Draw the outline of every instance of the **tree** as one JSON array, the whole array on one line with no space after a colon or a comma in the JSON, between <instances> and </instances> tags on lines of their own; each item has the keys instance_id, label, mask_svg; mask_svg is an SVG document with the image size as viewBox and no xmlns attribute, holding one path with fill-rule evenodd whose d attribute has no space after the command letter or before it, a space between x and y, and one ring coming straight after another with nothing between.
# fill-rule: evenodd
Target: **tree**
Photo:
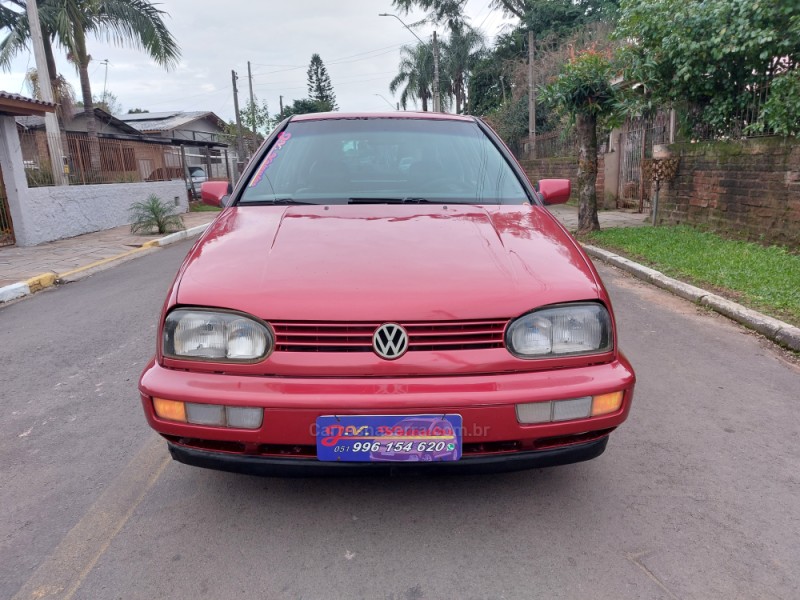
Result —
<instances>
[{"instance_id":1,"label":"tree","mask_svg":"<svg viewBox=\"0 0 800 600\"><path fill-rule=\"evenodd\" d=\"M149 113L150 111L146 109L137 108L133 108L128 110L128 114L140 114Z\"/></svg>"},{"instance_id":2,"label":"tree","mask_svg":"<svg viewBox=\"0 0 800 600\"><path fill-rule=\"evenodd\" d=\"M629 43L624 53L626 79L637 84L654 103L667 106L683 105L681 113L693 116L684 129L699 125L725 136L735 127L756 125L745 116L758 110L770 96L771 81L800 66L800 3L783 0L705 0L701 3L682 0L621 0L617 36Z\"/></svg>"},{"instance_id":3,"label":"tree","mask_svg":"<svg viewBox=\"0 0 800 600\"><path fill-rule=\"evenodd\" d=\"M87 47L87 34L106 38L121 46L130 45L147 53L156 63L167 68L176 66L180 55L179 47L163 21L164 12L158 9L149 0L38 0L39 15L51 58L53 41L67 50L68 57L75 66L80 78L82 99L87 118L87 132L90 139L90 155L92 171L97 172L100 168L99 146L88 69L91 59ZM5 7L0 13L0 27L8 29L8 35L0 44L0 65L7 69L12 58L26 47L30 32L26 14L16 12ZM48 58L48 67L51 78L55 76L55 63ZM13 4L24 8L25 0L8 0Z\"/></svg>"},{"instance_id":4,"label":"tree","mask_svg":"<svg viewBox=\"0 0 800 600\"><path fill-rule=\"evenodd\" d=\"M333 109L328 103L306 98L304 99L294 99L291 105L286 105L280 113L276 114L274 118L270 123L273 128L275 126L285 119L293 115L300 114L305 114L321 112L329 112Z\"/></svg>"},{"instance_id":5,"label":"tree","mask_svg":"<svg viewBox=\"0 0 800 600\"><path fill-rule=\"evenodd\" d=\"M535 15L542 15L534 18L538 23L531 22L528 26L541 25L549 29L553 17L559 18L559 13L568 13L573 15L572 20L586 19L585 23L598 20L600 13L607 14L617 6L619 0L488 0L489 8L503 11L506 15L518 18L523 22L530 20ZM428 12L423 21L439 23L447 23L450 28L464 23L464 10L467 0L393 0L393 6L406 14L416 7ZM537 34L547 32L542 29L537 29ZM549 11L551 16L545 15Z\"/></svg>"},{"instance_id":6,"label":"tree","mask_svg":"<svg viewBox=\"0 0 800 600\"><path fill-rule=\"evenodd\" d=\"M308 81L308 93L310 99L318 102L327 104L331 110L337 110L336 98L331 81L326 68L319 54L314 53L311 58L307 73Z\"/></svg>"},{"instance_id":7,"label":"tree","mask_svg":"<svg viewBox=\"0 0 800 600\"><path fill-rule=\"evenodd\" d=\"M241 112L242 119L254 133L259 133L266 134L271 126L271 121L268 106L266 101L259 103L258 99L256 96L254 104L248 100Z\"/></svg>"},{"instance_id":8,"label":"tree","mask_svg":"<svg viewBox=\"0 0 800 600\"><path fill-rule=\"evenodd\" d=\"M443 62L445 76L449 79L449 89L455 100L455 112L461 114L466 107L467 89L469 77L473 68L477 65L484 43L484 39L480 32L466 25L462 25L452 29L448 39L443 44Z\"/></svg>"},{"instance_id":9,"label":"tree","mask_svg":"<svg viewBox=\"0 0 800 600\"><path fill-rule=\"evenodd\" d=\"M561 110L574 122L578 139L579 151L578 185L579 189L579 218L578 233L586 233L600 228L597 211L596 181L598 164L597 157L597 136L598 122L604 119L614 117L617 110L617 93L611 82L614 74L610 59L602 53L592 50L588 50L578 55L566 65L555 81L545 88L542 100Z\"/></svg>"},{"instance_id":10,"label":"tree","mask_svg":"<svg viewBox=\"0 0 800 600\"><path fill-rule=\"evenodd\" d=\"M72 110L76 106L75 93L71 85L62 75L57 75L56 78L51 80L51 86L54 100L56 104L56 113L61 124L72 119ZM32 97L41 100L43 100L40 85L38 71L35 69L29 69L26 75L25 81L31 93Z\"/></svg>"},{"instance_id":11,"label":"tree","mask_svg":"<svg viewBox=\"0 0 800 600\"><path fill-rule=\"evenodd\" d=\"M413 46L403 46L400 52L401 58L397 74L389 84L389 90L393 94L402 88L400 96L400 103L403 109L407 108L409 101L420 101L424 112L428 112L428 103L432 98L432 86L434 78L433 51L430 45L421 43Z\"/></svg>"},{"instance_id":12,"label":"tree","mask_svg":"<svg viewBox=\"0 0 800 600\"><path fill-rule=\"evenodd\" d=\"M121 114L123 109L122 105L117 96L112 92L107 92L103 95L93 95L93 103L94 107L99 108L112 115ZM83 101L76 102L76 107L84 108Z\"/></svg>"}]
</instances>

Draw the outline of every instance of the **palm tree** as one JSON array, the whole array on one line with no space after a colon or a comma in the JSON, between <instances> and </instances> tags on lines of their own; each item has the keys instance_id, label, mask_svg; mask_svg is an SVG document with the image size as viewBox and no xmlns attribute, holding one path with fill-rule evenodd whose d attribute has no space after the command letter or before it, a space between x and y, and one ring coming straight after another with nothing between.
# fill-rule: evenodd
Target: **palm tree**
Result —
<instances>
[{"instance_id":1,"label":"palm tree","mask_svg":"<svg viewBox=\"0 0 800 600\"><path fill-rule=\"evenodd\" d=\"M97 129L88 70L91 59L86 44L87 33L98 37L104 37L118 45L129 45L144 51L158 64L166 68L175 67L181 54L176 41L168 30L162 18L166 13L157 9L149 0L38 0L39 13L43 32L51 79L56 77L55 62L52 58L52 46L54 42L65 49L68 57L76 67L80 79L84 110L87 118L87 131L90 143L90 156L92 171L96 173L100 168L99 145L97 139ZM27 15L4 7L0 14L0 26L9 30L7 37L0 43L0 66L7 69L12 58L26 47L30 34ZM25 0L8 0L24 9Z\"/></svg>"},{"instance_id":2,"label":"palm tree","mask_svg":"<svg viewBox=\"0 0 800 600\"><path fill-rule=\"evenodd\" d=\"M443 60L444 70L449 80L449 90L454 97L456 113L462 113L466 108L466 100L469 74L477 63L480 57L480 52L484 46L484 37L479 31L470 27L466 23L451 29L449 37L443 45Z\"/></svg>"},{"instance_id":3,"label":"palm tree","mask_svg":"<svg viewBox=\"0 0 800 600\"><path fill-rule=\"evenodd\" d=\"M400 53L401 57L398 75L389 83L389 89L393 94L402 87L400 98L400 103L405 111L409 100L416 102L418 99L421 103L423 111L428 112L428 103L432 98L432 87L434 70L433 65L433 53L430 45L420 43L414 46L403 46Z\"/></svg>"}]
</instances>

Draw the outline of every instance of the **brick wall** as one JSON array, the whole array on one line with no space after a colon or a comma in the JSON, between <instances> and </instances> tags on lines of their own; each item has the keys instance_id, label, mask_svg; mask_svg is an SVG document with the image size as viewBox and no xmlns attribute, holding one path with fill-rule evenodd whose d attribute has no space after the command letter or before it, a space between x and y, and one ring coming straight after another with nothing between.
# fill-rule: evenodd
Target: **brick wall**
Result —
<instances>
[{"instance_id":1,"label":"brick wall","mask_svg":"<svg viewBox=\"0 0 800 600\"><path fill-rule=\"evenodd\" d=\"M578 157L553 157L537 159L521 159L520 162L532 183L536 183L540 179L554 178L571 180L572 186L572 199L578 199L577 181L578 163ZM596 186L598 207L603 209L604 195L604 155L600 154L598 158L598 173Z\"/></svg>"},{"instance_id":2,"label":"brick wall","mask_svg":"<svg viewBox=\"0 0 800 600\"><path fill-rule=\"evenodd\" d=\"M734 142L715 142L696 144L676 144L671 147L674 156L680 155L681 159L676 178L667 185L662 184L659 202L659 222L670 224L686 223L705 226L711 230L761 242L782 244L794 248L800 247L800 145L799 141L783 138L765 138Z\"/></svg>"}]
</instances>

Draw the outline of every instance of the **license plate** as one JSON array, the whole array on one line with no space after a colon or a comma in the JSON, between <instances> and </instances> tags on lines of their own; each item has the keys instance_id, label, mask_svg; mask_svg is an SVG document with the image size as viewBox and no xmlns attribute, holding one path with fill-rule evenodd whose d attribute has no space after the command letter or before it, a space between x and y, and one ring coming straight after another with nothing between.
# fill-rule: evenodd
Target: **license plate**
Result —
<instances>
[{"instance_id":1,"label":"license plate","mask_svg":"<svg viewBox=\"0 0 800 600\"><path fill-rule=\"evenodd\" d=\"M462 416L453 414L436 415L331 415L318 417L316 421L317 430L316 443L318 460L323 461L356 462L430 462L455 461L461 457L462 441Z\"/></svg>"}]
</instances>

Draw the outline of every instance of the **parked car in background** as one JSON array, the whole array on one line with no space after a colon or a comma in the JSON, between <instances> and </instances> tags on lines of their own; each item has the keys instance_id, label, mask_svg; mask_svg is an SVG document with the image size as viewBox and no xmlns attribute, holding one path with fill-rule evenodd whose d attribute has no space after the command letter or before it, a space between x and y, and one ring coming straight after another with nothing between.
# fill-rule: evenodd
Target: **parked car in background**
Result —
<instances>
[{"instance_id":1,"label":"parked car in background","mask_svg":"<svg viewBox=\"0 0 800 600\"><path fill-rule=\"evenodd\" d=\"M152 171L144 181L156 181L185 180L187 192L194 191L193 198L199 198L202 184L208 180L207 175L203 167L195 166L188 166L188 176L182 167L160 167Z\"/></svg>"},{"instance_id":2,"label":"parked car in background","mask_svg":"<svg viewBox=\"0 0 800 600\"><path fill-rule=\"evenodd\" d=\"M620 348L610 298L586 253L545 207L569 199L569 180L542 179L535 190L514 157L486 124L472 116L403 112L377 115L330 113L293 116L276 128L230 194L226 182L206 182L203 195L226 207L185 257L159 318L157 352L143 372L138 388L147 422L165 438L173 458L189 465L265 475L308 475L403 469L482 472L559 465L595 458L605 450L611 432L628 418L636 376Z\"/></svg>"},{"instance_id":3,"label":"parked car in background","mask_svg":"<svg viewBox=\"0 0 800 600\"><path fill-rule=\"evenodd\" d=\"M188 168L189 176L191 181L187 180L187 189L192 190L195 198L199 198L202 184L208 180L208 176L203 168L198 166L189 166Z\"/></svg>"}]
</instances>

